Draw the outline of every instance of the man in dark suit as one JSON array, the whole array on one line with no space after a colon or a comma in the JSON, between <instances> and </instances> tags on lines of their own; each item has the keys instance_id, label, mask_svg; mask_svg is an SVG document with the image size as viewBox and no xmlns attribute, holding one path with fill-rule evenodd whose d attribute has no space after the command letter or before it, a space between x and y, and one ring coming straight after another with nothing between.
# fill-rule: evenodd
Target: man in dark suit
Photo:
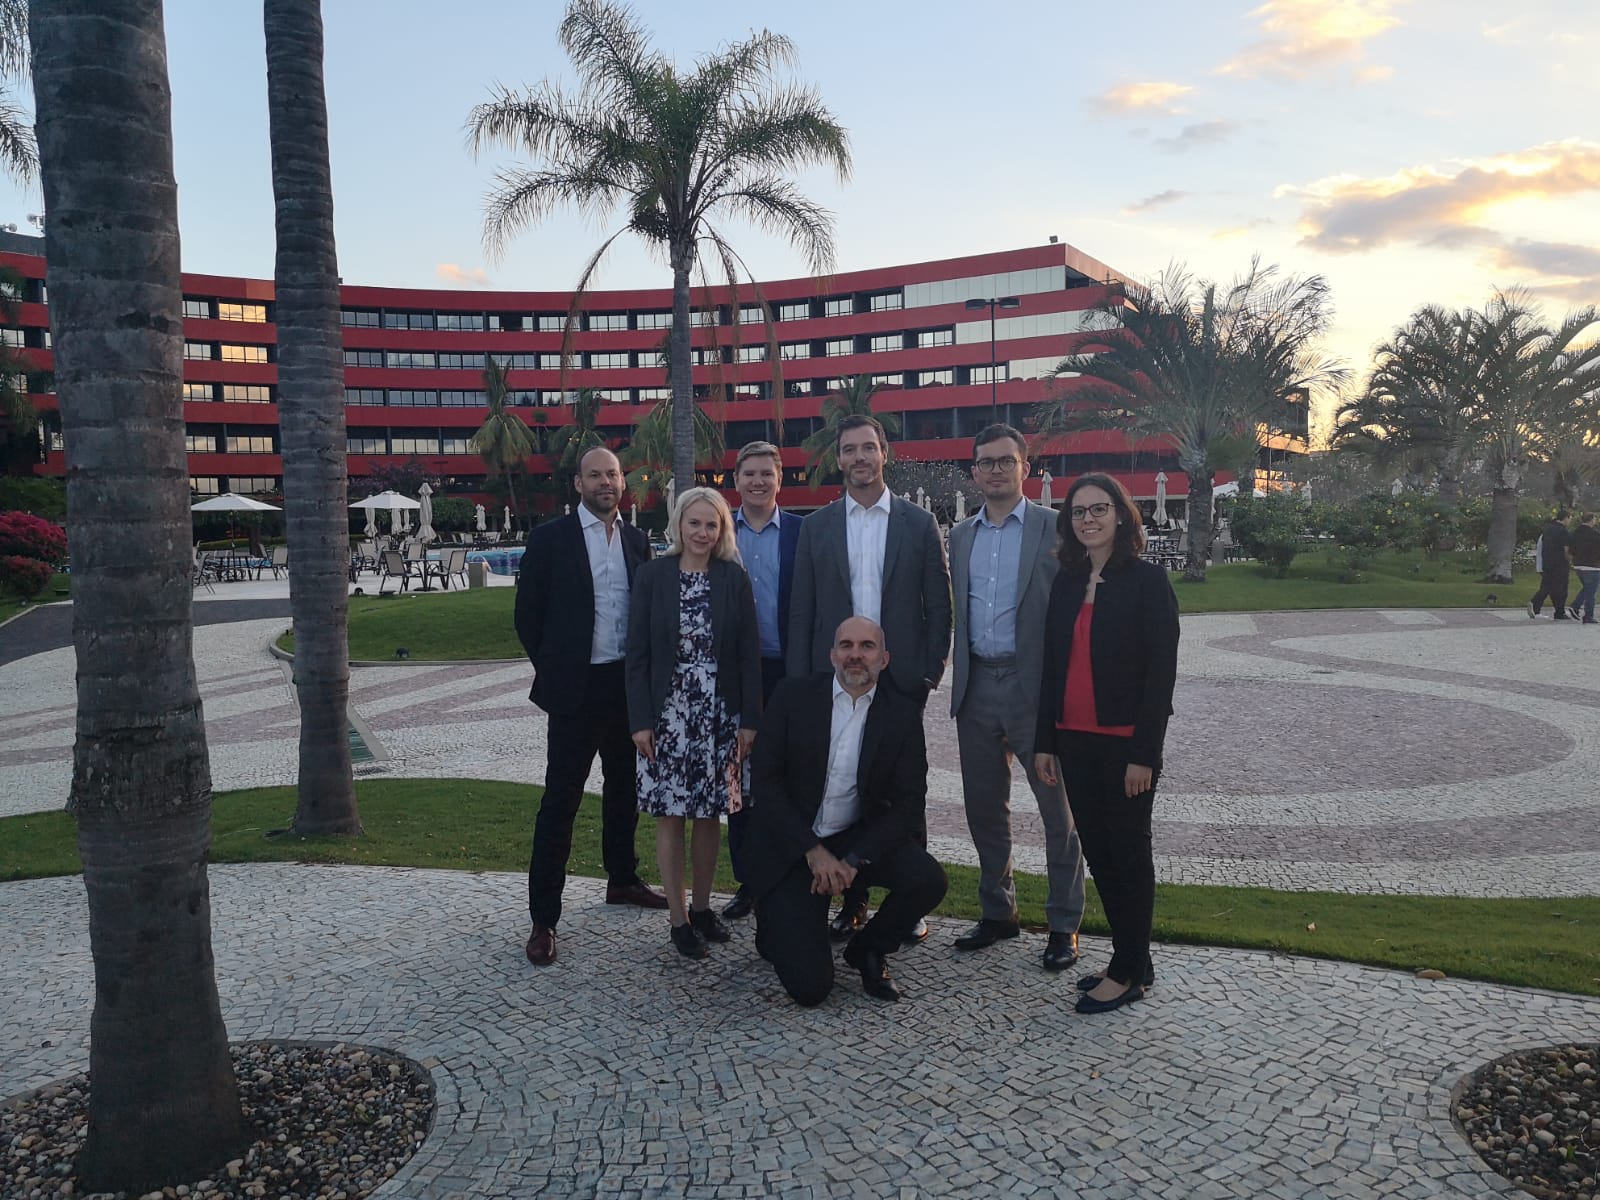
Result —
<instances>
[{"instance_id":1,"label":"man in dark suit","mask_svg":"<svg viewBox=\"0 0 1600 1200\"><path fill-rule=\"evenodd\" d=\"M666 908L666 898L640 881L634 842L638 818L634 751L627 715L624 656L631 584L636 567L651 556L646 536L617 515L624 481L618 460L611 451L595 447L581 457L575 486L581 502L577 513L539 525L529 536L519 575L515 614L516 631L536 672L529 698L548 713L546 790L537 816L529 872L529 902L532 930L525 949L530 963L547 966L556 959L555 937L575 817L581 803L584 784L597 752L602 762L602 854L608 877L606 903Z\"/></svg>"},{"instance_id":2,"label":"man in dark suit","mask_svg":"<svg viewBox=\"0 0 1600 1200\"><path fill-rule=\"evenodd\" d=\"M776 690L754 747L754 787L759 798L745 852L749 885L756 898L758 951L773 964L785 989L803 1007L821 1003L833 989L834 969L827 920L830 898L855 882L889 889L879 913L853 936L844 952L845 961L859 970L867 994L891 1002L901 995L888 975L884 958L900 946L903 934L937 905L948 887L945 872L920 844L926 801L927 762L920 708L879 681L889 660L880 626L862 617L849 617L839 625L830 655L833 673L787 678Z\"/></svg>"},{"instance_id":3,"label":"man in dark suit","mask_svg":"<svg viewBox=\"0 0 1600 1200\"><path fill-rule=\"evenodd\" d=\"M839 422L836 451L846 495L806 517L797 550L787 658L789 675L798 677L826 669L834 631L847 616L862 615L880 624L893 655L885 680L921 710L942 676L951 645L952 607L949 574L939 529L931 513L890 493L883 480L888 444L878 420L855 414ZM847 889L833 928L836 938L848 937L867 918L866 889ZM927 934L922 923L907 934L918 941Z\"/></svg>"},{"instance_id":4,"label":"man in dark suit","mask_svg":"<svg viewBox=\"0 0 1600 1200\"><path fill-rule=\"evenodd\" d=\"M763 701L768 700L785 673L784 648L786 643L795 556L803 521L798 515L785 513L776 505L782 480L780 451L773 443L755 440L738 451L734 475L741 502L733 514L738 548L754 592L760 638ZM748 916L753 902L744 883L743 844L753 801L753 788L746 790L744 807L728 816L728 842L732 872L741 886L722 914L731 920Z\"/></svg>"}]
</instances>

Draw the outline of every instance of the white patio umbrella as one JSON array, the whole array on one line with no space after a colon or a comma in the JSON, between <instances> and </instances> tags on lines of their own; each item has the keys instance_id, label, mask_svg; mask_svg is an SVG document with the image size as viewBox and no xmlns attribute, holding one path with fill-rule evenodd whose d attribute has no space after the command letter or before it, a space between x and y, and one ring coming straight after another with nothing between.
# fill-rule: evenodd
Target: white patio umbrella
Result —
<instances>
[{"instance_id":1,"label":"white patio umbrella","mask_svg":"<svg viewBox=\"0 0 1600 1200\"><path fill-rule=\"evenodd\" d=\"M1042 474L1041 480L1040 503L1048 508L1053 505L1053 495L1052 491L1053 477L1049 471L1045 470Z\"/></svg>"},{"instance_id":2,"label":"white patio umbrella","mask_svg":"<svg viewBox=\"0 0 1600 1200\"><path fill-rule=\"evenodd\" d=\"M437 536L431 524L432 514L431 487L425 480L420 486L419 491L420 503L418 536L422 541L430 543L436 540Z\"/></svg>"},{"instance_id":3,"label":"white patio umbrella","mask_svg":"<svg viewBox=\"0 0 1600 1200\"><path fill-rule=\"evenodd\" d=\"M510 507L507 505L503 507L503 532L510 533L512 526L512 520Z\"/></svg>"},{"instance_id":4,"label":"white patio umbrella","mask_svg":"<svg viewBox=\"0 0 1600 1200\"><path fill-rule=\"evenodd\" d=\"M476 530L480 532L485 532L487 528L486 511L484 504L479 503L475 505L475 520Z\"/></svg>"},{"instance_id":5,"label":"white patio umbrella","mask_svg":"<svg viewBox=\"0 0 1600 1200\"><path fill-rule=\"evenodd\" d=\"M1157 474L1155 478L1155 504L1152 519L1154 524L1159 527L1165 527L1171 522L1166 508L1168 475L1163 471Z\"/></svg>"},{"instance_id":6,"label":"white patio umbrella","mask_svg":"<svg viewBox=\"0 0 1600 1200\"><path fill-rule=\"evenodd\" d=\"M954 506L954 520L958 523L964 520L967 515L966 500L964 492L958 489L956 495Z\"/></svg>"},{"instance_id":7,"label":"white patio umbrella","mask_svg":"<svg viewBox=\"0 0 1600 1200\"><path fill-rule=\"evenodd\" d=\"M206 499L192 505L192 511L203 512L282 511L279 507L230 492ZM227 536L231 542L234 536L234 531L230 520Z\"/></svg>"},{"instance_id":8,"label":"white patio umbrella","mask_svg":"<svg viewBox=\"0 0 1600 1200\"><path fill-rule=\"evenodd\" d=\"M390 489L365 498L350 505L349 507L366 509L369 513L369 528L376 529L371 516L380 510L391 511L391 531L398 533L404 528L401 518L407 510L420 508L421 503Z\"/></svg>"}]
</instances>

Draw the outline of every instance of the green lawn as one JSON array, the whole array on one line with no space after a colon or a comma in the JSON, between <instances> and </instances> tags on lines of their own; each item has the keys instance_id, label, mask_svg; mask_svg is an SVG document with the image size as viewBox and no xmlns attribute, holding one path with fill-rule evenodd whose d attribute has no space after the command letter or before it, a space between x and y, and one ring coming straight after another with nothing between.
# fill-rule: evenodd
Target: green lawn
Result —
<instances>
[{"instance_id":1,"label":"green lawn","mask_svg":"<svg viewBox=\"0 0 1600 1200\"><path fill-rule=\"evenodd\" d=\"M351 660L395 660L397 648L406 648L412 660L525 659L525 655L512 627L515 588L498 587L397 595L350 597L348 632ZM280 648L293 652L293 635L287 632L277 641Z\"/></svg>"},{"instance_id":2,"label":"green lawn","mask_svg":"<svg viewBox=\"0 0 1600 1200\"><path fill-rule=\"evenodd\" d=\"M1159 888L1155 926L1158 940L1264 949L1412 970L1433 966L1451 975L1600 996L1600 897L1553 900L1523 900L1369 896L1169 885ZM220 794L213 809L213 862L279 861L410 866L469 870L524 872L539 788L505 783L453 780L363 780L358 789L366 835L356 840L271 835L291 821L295 800L291 787ZM0 881L75 873L80 869L71 817L55 812L0 819ZM597 799L588 797L577 821L570 869L577 875L602 876ZM940 913L976 918L976 869L950 867L951 891ZM1046 882L1039 876L1018 876L1019 909L1025 924L1042 927ZM637 841L644 874L654 879L653 824L645 818ZM1085 932L1105 933L1104 919L1091 886ZM725 854L719 869L719 889L732 890Z\"/></svg>"},{"instance_id":3,"label":"green lawn","mask_svg":"<svg viewBox=\"0 0 1600 1200\"><path fill-rule=\"evenodd\" d=\"M0 621L31 605L51 603L61 601L70 598L70 575L65 573L55 573L38 595L30 600L26 600L21 597L8 592L0 593Z\"/></svg>"}]
</instances>

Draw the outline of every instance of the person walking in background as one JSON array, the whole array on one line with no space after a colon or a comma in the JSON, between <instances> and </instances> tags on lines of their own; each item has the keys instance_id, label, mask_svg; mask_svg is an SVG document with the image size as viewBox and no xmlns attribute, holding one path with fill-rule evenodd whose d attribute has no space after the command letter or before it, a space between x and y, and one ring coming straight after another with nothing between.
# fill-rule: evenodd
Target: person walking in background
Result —
<instances>
[{"instance_id":1,"label":"person walking in background","mask_svg":"<svg viewBox=\"0 0 1600 1200\"><path fill-rule=\"evenodd\" d=\"M754 592L760 643L763 700L768 699L785 674L784 650L786 645L795 556L803 518L785 513L776 505L782 481L781 452L768 441L753 441L738 451L734 475L741 503L733 515L739 553ZM729 919L740 919L750 914L752 901L745 883L743 843L754 797L747 789L743 806L728 816L728 843L732 871L740 886L722 914Z\"/></svg>"},{"instance_id":2,"label":"person walking in background","mask_svg":"<svg viewBox=\"0 0 1600 1200\"><path fill-rule=\"evenodd\" d=\"M1542 533L1539 542L1539 554L1540 586L1528 604L1530 617L1538 617L1544 601L1547 597L1552 602L1555 620L1568 620L1567 604L1570 564L1568 553L1571 537L1565 523L1568 518L1568 511L1563 508L1557 511Z\"/></svg>"},{"instance_id":3,"label":"person walking in background","mask_svg":"<svg viewBox=\"0 0 1600 1200\"><path fill-rule=\"evenodd\" d=\"M1112 933L1113 957L1104 972L1080 978L1078 1012L1101 1013L1141 998L1153 979L1150 956L1155 884L1151 838L1154 795L1162 767L1162 750L1175 686L1179 627L1177 601L1163 568L1139 558L1145 540L1138 511L1120 484L1108 476L1090 473L1073 482L1058 519L1061 568L1053 584L1045 623L1044 654L1035 742L1037 774L1047 783L1062 781Z\"/></svg>"},{"instance_id":4,"label":"person walking in background","mask_svg":"<svg viewBox=\"0 0 1600 1200\"><path fill-rule=\"evenodd\" d=\"M880 423L868 415L851 415L839 421L835 451L846 494L805 518L796 555L787 658L790 678L827 671L835 629L849 616L864 616L881 626L886 643L894 649L883 680L921 709L943 674L950 647L952 624L950 582L940 531L932 514L890 493L883 478L889 445ZM847 890L832 928L835 938L843 940L865 922L867 893L860 887ZM907 935L917 941L926 936L926 924L920 921Z\"/></svg>"},{"instance_id":5,"label":"person walking in background","mask_svg":"<svg viewBox=\"0 0 1600 1200\"><path fill-rule=\"evenodd\" d=\"M665 909L666 898L639 880L634 841L638 822L633 754L624 684L624 658L633 575L651 555L645 534L617 518L624 477L614 453L595 447L580 458L575 487L580 499L579 512L540 524L529 536L518 579L515 613L516 632L536 672L529 698L548 714L546 788L536 821L529 871L529 905L532 927L525 954L533 965L548 965L556 959L556 936L574 821L582 801L585 782L597 752L602 764L602 856L608 879L605 902Z\"/></svg>"},{"instance_id":6,"label":"person walking in background","mask_svg":"<svg viewBox=\"0 0 1600 1200\"><path fill-rule=\"evenodd\" d=\"M751 748L762 708L759 630L750 579L739 563L731 512L718 491L698 486L678 495L667 520L668 551L636 572L629 621L626 667L628 719L637 756L639 808L656 818L657 858L669 909L671 941L686 958L705 958L708 942L727 942L730 933L708 906L722 837L720 819L741 807L741 763ZM691 820L692 904L685 910L684 822Z\"/></svg>"},{"instance_id":7,"label":"person walking in background","mask_svg":"<svg viewBox=\"0 0 1600 1200\"><path fill-rule=\"evenodd\" d=\"M1010 800L1013 756L1021 760L1044 827L1049 890L1046 905L1049 933L1042 963L1047 970L1063 970L1078 960L1077 938L1086 896L1082 850L1060 782L1046 783L1035 770L1033 742L1037 722L1047 606L1058 568L1054 511L1028 502L1021 491L1029 469L1024 435L1009 425L994 424L981 431L975 439L973 477L985 500L978 514L952 527L949 543L954 605L951 714L956 720L966 817L980 866L978 893L982 919L954 943L958 950L979 950L1020 933L1013 876Z\"/></svg>"},{"instance_id":8,"label":"person walking in background","mask_svg":"<svg viewBox=\"0 0 1600 1200\"><path fill-rule=\"evenodd\" d=\"M1571 532L1570 549L1572 566L1580 581L1580 590L1576 601L1569 610L1571 617L1580 618L1585 625L1594 625L1597 590L1600 590L1600 531L1596 530L1594 512L1583 512L1578 527Z\"/></svg>"}]
</instances>

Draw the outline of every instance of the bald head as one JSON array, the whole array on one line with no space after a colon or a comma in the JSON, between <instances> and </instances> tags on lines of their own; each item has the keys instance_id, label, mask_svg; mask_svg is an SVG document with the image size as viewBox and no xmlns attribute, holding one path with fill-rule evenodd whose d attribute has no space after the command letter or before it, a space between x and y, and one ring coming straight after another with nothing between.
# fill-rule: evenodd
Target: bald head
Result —
<instances>
[{"instance_id":1,"label":"bald head","mask_svg":"<svg viewBox=\"0 0 1600 1200\"><path fill-rule=\"evenodd\" d=\"M615 516L622 493L623 477L619 461L614 453L603 447L593 447L580 457L575 486L582 502L591 512L609 523Z\"/></svg>"},{"instance_id":2,"label":"bald head","mask_svg":"<svg viewBox=\"0 0 1600 1200\"><path fill-rule=\"evenodd\" d=\"M853 696L860 696L875 686L890 658L884 644L884 634L878 623L862 616L853 616L842 622L837 628L830 656L837 680L842 688Z\"/></svg>"}]
</instances>

